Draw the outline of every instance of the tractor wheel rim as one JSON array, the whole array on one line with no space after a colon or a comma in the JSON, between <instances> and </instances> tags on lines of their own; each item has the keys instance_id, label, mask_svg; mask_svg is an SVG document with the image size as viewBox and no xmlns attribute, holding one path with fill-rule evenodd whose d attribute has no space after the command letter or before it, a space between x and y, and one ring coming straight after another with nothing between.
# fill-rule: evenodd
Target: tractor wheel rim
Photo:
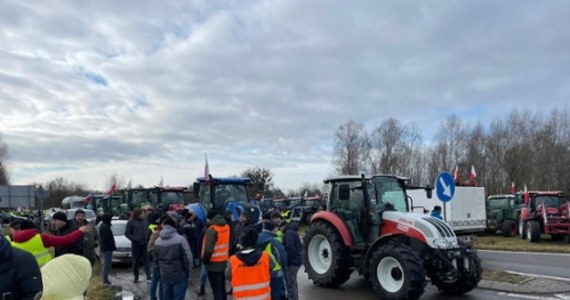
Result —
<instances>
[{"instance_id":1,"label":"tractor wheel rim","mask_svg":"<svg viewBox=\"0 0 570 300\"><path fill-rule=\"evenodd\" d=\"M519 220L519 234L522 236L524 232L524 227L523 223L524 224L522 220Z\"/></svg>"},{"instance_id":2,"label":"tractor wheel rim","mask_svg":"<svg viewBox=\"0 0 570 300\"><path fill-rule=\"evenodd\" d=\"M315 235L309 243L308 250L308 258L310 265L315 272L321 275L325 273L330 269L332 261L332 248L328 240L325 236L321 235Z\"/></svg>"},{"instance_id":3,"label":"tractor wheel rim","mask_svg":"<svg viewBox=\"0 0 570 300\"><path fill-rule=\"evenodd\" d=\"M379 263L377 267L377 274L378 280L381 286L387 291L391 293L396 293L401 289L404 284L405 279L405 275L401 265L395 258L391 257L384 257Z\"/></svg>"},{"instance_id":4,"label":"tractor wheel rim","mask_svg":"<svg viewBox=\"0 0 570 300\"><path fill-rule=\"evenodd\" d=\"M531 241L531 228L530 223L527 227L526 234L527 232L527 240Z\"/></svg>"}]
</instances>

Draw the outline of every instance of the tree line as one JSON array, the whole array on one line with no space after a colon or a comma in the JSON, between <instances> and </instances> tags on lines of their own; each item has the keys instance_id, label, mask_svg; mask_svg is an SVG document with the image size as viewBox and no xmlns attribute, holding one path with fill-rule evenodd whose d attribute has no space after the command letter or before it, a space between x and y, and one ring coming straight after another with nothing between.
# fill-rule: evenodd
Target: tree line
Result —
<instances>
[{"instance_id":1,"label":"tree line","mask_svg":"<svg viewBox=\"0 0 570 300\"><path fill-rule=\"evenodd\" d=\"M452 115L442 122L432 140L424 142L419 126L415 123L403 124L395 118L388 118L381 121L379 125L371 130L366 130L363 123L352 120L338 126L334 135L333 152L333 167L338 174L393 174L409 177L414 184L433 184L434 180L441 171L453 172L458 167L465 182L473 164L477 175L477 186L485 186L487 194L510 193L512 181L520 191L526 185L529 190L562 190L570 193L570 113L567 108L556 108L546 113L515 109L505 116L494 119L485 124L480 121L474 124L463 122L456 115Z\"/></svg>"}]
</instances>

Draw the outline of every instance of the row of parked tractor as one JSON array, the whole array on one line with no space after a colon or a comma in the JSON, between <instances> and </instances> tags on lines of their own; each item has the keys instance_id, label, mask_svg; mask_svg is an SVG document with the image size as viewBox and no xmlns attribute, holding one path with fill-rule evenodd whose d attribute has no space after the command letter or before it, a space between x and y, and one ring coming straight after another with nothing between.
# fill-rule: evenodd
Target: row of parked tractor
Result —
<instances>
[{"instance_id":1,"label":"row of parked tractor","mask_svg":"<svg viewBox=\"0 0 570 300\"><path fill-rule=\"evenodd\" d=\"M559 241L570 242L570 205L569 198L560 191L524 191L513 194L489 196L487 200L487 228L489 232L493 233L500 231L504 237L511 237L518 236L531 242L539 242L543 233L551 236L552 240Z\"/></svg>"},{"instance_id":2,"label":"row of parked tractor","mask_svg":"<svg viewBox=\"0 0 570 300\"><path fill-rule=\"evenodd\" d=\"M277 211L281 213L284 218L291 222L308 225L312 216L317 212L325 208L324 207L323 196L315 195L317 196L306 196L275 197L277 198L264 198L257 201L256 202L263 212L272 211Z\"/></svg>"}]
</instances>

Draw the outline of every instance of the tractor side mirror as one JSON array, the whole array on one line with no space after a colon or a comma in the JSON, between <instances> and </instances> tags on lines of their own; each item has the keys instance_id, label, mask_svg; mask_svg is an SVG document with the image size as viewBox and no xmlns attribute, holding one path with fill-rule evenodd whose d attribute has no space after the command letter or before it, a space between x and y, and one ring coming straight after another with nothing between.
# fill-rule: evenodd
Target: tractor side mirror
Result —
<instances>
[{"instance_id":1,"label":"tractor side mirror","mask_svg":"<svg viewBox=\"0 0 570 300\"><path fill-rule=\"evenodd\" d=\"M426 194L428 199L431 199L433 195L433 187L430 185L426 185L425 190L426 190Z\"/></svg>"},{"instance_id":2,"label":"tractor side mirror","mask_svg":"<svg viewBox=\"0 0 570 300\"><path fill-rule=\"evenodd\" d=\"M350 185L346 184L342 184L340 185L339 186L339 200L349 200L350 198Z\"/></svg>"},{"instance_id":3,"label":"tractor side mirror","mask_svg":"<svg viewBox=\"0 0 570 300\"><path fill-rule=\"evenodd\" d=\"M200 187L200 183L198 182L194 182L193 185L193 191L194 195L199 195Z\"/></svg>"}]
</instances>

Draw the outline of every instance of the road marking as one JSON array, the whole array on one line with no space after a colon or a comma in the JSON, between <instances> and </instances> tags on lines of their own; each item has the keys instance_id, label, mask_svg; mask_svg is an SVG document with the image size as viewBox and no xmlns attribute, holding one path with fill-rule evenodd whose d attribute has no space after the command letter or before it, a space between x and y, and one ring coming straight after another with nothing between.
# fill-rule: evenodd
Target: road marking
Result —
<instances>
[{"instance_id":1,"label":"road marking","mask_svg":"<svg viewBox=\"0 0 570 300\"><path fill-rule=\"evenodd\" d=\"M478 252L498 253L505 253L505 254L509 253L513 253L527 255L543 255L554 256L552 255L561 256L569 256L570 258L570 254L566 253L559 253L535 252L527 252L515 251L495 250L491 250L477 249Z\"/></svg>"},{"instance_id":2,"label":"road marking","mask_svg":"<svg viewBox=\"0 0 570 300\"><path fill-rule=\"evenodd\" d=\"M562 298L554 297L548 297L532 295L525 294L509 293L504 292L500 292L499 295L502 295L519 299L531 299L550 300L559 300Z\"/></svg>"},{"instance_id":3,"label":"road marking","mask_svg":"<svg viewBox=\"0 0 570 300\"><path fill-rule=\"evenodd\" d=\"M569 300L570 298L570 294L555 294L555 296L561 299L565 300Z\"/></svg>"},{"instance_id":4,"label":"road marking","mask_svg":"<svg viewBox=\"0 0 570 300\"><path fill-rule=\"evenodd\" d=\"M503 270L506 272L512 274L521 275L525 276L542 278L555 280L560 281L570 282L570 278L566 278L553 276L545 275L533 274L520 272L508 270Z\"/></svg>"}]
</instances>

